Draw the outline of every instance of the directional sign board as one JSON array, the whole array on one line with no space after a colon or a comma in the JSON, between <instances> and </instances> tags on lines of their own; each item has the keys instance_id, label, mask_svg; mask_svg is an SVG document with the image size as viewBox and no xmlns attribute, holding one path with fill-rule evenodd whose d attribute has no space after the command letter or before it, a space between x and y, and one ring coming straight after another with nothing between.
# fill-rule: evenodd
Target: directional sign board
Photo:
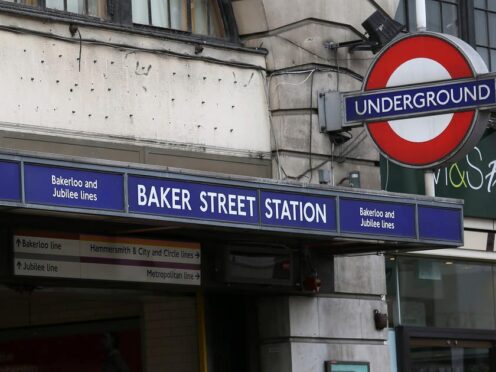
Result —
<instances>
[{"instance_id":1,"label":"directional sign board","mask_svg":"<svg viewBox=\"0 0 496 372\"><path fill-rule=\"evenodd\" d=\"M489 110L496 108L496 75L488 73L487 67L478 53L464 41L449 35L426 32L411 34L397 39L384 48L372 64L365 78L361 92L347 93L343 95L343 127L364 123L370 136L384 156L400 165L412 168L435 168L449 162L455 161L470 151L480 139L488 122Z\"/></svg>"},{"instance_id":2,"label":"directional sign board","mask_svg":"<svg viewBox=\"0 0 496 372\"><path fill-rule=\"evenodd\" d=\"M199 244L195 243L97 236L85 235L67 235L44 233L28 234L21 233L13 236L14 252L14 275L104 280L113 280L131 282L143 282L168 284L201 285L201 254Z\"/></svg>"}]
</instances>

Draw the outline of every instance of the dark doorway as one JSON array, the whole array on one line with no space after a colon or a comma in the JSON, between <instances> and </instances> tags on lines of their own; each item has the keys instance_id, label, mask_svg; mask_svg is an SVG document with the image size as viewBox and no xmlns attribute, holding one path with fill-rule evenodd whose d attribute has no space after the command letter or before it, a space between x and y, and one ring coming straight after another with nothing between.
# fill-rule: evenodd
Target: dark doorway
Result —
<instances>
[{"instance_id":1,"label":"dark doorway","mask_svg":"<svg viewBox=\"0 0 496 372\"><path fill-rule=\"evenodd\" d=\"M9 371L66 372L64 371L81 372L124 371L142 371L142 366L139 322L136 318L125 320L90 322L11 329L0 332L0 371Z\"/></svg>"},{"instance_id":2,"label":"dark doorway","mask_svg":"<svg viewBox=\"0 0 496 372\"><path fill-rule=\"evenodd\" d=\"M244 295L211 294L206 296L207 338L209 371L216 372L259 372L258 349L258 324L257 319L256 298Z\"/></svg>"}]
</instances>

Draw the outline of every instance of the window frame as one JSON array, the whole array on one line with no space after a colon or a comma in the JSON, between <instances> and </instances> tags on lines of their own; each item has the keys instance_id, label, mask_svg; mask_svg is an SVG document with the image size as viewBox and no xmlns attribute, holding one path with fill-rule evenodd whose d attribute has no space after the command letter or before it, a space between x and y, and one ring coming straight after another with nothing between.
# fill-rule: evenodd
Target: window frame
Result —
<instances>
[{"instance_id":1,"label":"window frame","mask_svg":"<svg viewBox=\"0 0 496 372\"><path fill-rule=\"evenodd\" d=\"M476 38L475 4L473 0L459 0L457 4L458 6L458 21L459 37L468 43L475 49L477 49ZM405 15L405 22L409 31L412 32L416 31L416 25L415 2L414 0L405 0L398 6L404 6L403 10ZM484 46L484 48L491 50L496 51L496 48L489 48ZM496 62L490 59L489 62L494 66ZM485 12L496 13L493 11L487 11ZM487 66L490 71L492 66Z\"/></svg>"},{"instance_id":2,"label":"window frame","mask_svg":"<svg viewBox=\"0 0 496 372\"><path fill-rule=\"evenodd\" d=\"M62 21L76 21L79 23L89 23L97 25L107 25L111 27L124 28L128 31L133 32L144 33L167 37L168 36L174 37L178 36L186 38L185 40L194 40L207 43L227 45L240 47L240 42L231 2L230 0L214 0L218 3L224 30L224 37L218 37L193 33L194 32L159 27L148 25L134 24L132 20L132 11L131 0L106 0L107 4L107 18L101 18L85 14L76 13L54 9L46 8L46 0L39 0L39 5L35 6L0 0L0 11L6 11L17 12L25 14L32 14L41 17L51 18L55 17ZM191 23L191 18L188 14L188 22Z\"/></svg>"},{"instance_id":3,"label":"window frame","mask_svg":"<svg viewBox=\"0 0 496 372\"><path fill-rule=\"evenodd\" d=\"M17 0L12 1L1 1L1 6L5 3L13 7L21 7L25 10L35 9L42 12L46 12L49 14L55 13L60 14L66 14L70 16L82 17L101 20L106 20L102 18L88 14L89 8L88 0L84 0L85 9L85 13L79 13L73 12L66 10L68 5L67 0L63 0L64 10L52 8L46 6L46 0L37 0L39 4L34 6L16 2ZM112 1L106 0L107 6Z\"/></svg>"},{"instance_id":4,"label":"window frame","mask_svg":"<svg viewBox=\"0 0 496 372\"><path fill-rule=\"evenodd\" d=\"M179 30L175 29L159 27L151 25L151 12L149 12L150 25L136 24L132 22L132 11L131 0L107 0L108 2L107 8L120 8L117 15L118 18L113 20L140 30L151 30L171 34L175 34L184 35L198 39L208 41L226 41L238 44L240 44L239 34L238 32L233 10L231 0L215 0L218 4L221 15L224 28L224 38L215 37L210 35L197 34L190 31ZM190 7L188 7L188 30L191 30L191 18ZM187 0L189 4L191 0Z\"/></svg>"},{"instance_id":5,"label":"window frame","mask_svg":"<svg viewBox=\"0 0 496 372\"><path fill-rule=\"evenodd\" d=\"M208 34L199 34L193 32L193 25L192 2L195 0L182 0L186 2L186 23L187 30L177 29L169 27L155 26L153 23L152 0L141 0L146 1L147 7L148 24L139 23L132 23L132 12L131 13L131 23L136 27L149 27L155 29L167 30L170 32L196 35L200 35L204 37L219 39L238 39L237 28L232 26L235 25L231 4L229 1L223 0L211 0L216 2L221 16L220 21L222 22L224 37L218 37L210 35L210 29ZM211 26L210 21L210 1L207 1L207 19L208 26L209 30ZM169 25L172 23L169 0L163 0L167 2L169 11L168 12L168 21Z\"/></svg>"},{"instance_id":6,"label":"window frame","mask_svg":"<svg viewBox=\"0 0 496 372\"><path fill-rule=\"evenodd\" d=\"M64 12L70 13L74 13L67 10L68 5L67 0L63 0L63 5L64 9L48 8L46 5L46 0L38 0L40 4L38 5L43 9L55 9ZM88 0L84 0L84 5L85 9L84 13L75 13L78 14L88 16L89 16L88 11Z\"/></svg>"},{"instance_id":7,"label":"window frame","mask_svg":"<svg viewBox=\"0 0 496 372\"><path fill-rule=\"evenodd\" d=\"M475 34L474 11L474 0L459 0L458 4L458 18L459 22L458 26L460 34L459 37L472 45L475 45ZM416 31L416 17L415 0L404 0L403 5L407 29L411 32Z\"/></svg>"}]
</instances>

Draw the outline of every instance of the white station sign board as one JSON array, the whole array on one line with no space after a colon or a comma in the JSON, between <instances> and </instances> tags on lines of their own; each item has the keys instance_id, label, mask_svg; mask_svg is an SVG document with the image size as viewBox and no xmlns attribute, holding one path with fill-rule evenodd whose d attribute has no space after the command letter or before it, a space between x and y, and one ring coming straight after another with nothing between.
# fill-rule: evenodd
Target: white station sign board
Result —
<instances>
[{"instance_id":1,"label":"white station sign board","mask_svg":"<svg viewBox=\"0 0 496 372\"><path fill-rule=\"evenodd\" d=\"M201 285L201 259L200 244L194 243L85 235L68 235L44 233L40 234L15 234L13 238L14 252L14 271L15 275L23 276L50 277L156 283L168 284Z\"/></svg>"},{"instance_id":2,"label":"white station sign board","mask_svg":"<svg viewBox=\"0 0 496 372\"><path fill-rule=\"evenodd\" d=\"M361 92L344 93L343 98L343 127L364 123L369 134L383 155L389 159L403 166L414 168L436 168L446 163L455 161L468 153L479 141L488 123L489 110L496 108L496 74L488 74L487 67L478 53L464 41L449 35L426 32L411 34L397 39L384 48L372 64L365 78Z\"/></svg>"}]
</instances>

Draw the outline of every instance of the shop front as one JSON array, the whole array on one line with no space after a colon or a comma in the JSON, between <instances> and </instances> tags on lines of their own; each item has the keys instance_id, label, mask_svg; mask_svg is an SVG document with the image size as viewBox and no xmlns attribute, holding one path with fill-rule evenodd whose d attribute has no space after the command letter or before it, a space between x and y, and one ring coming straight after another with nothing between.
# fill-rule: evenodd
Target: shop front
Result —
<instances>
[{"instance_id":1,"label":"shop front","mask_svg":"<svg viewBox=\"0 0 496 372\"><path fill-rule=\"evenodd\" d=\"M406 371L496 371L494 355L496 315L494 233L494 169L496 154L494 150L495 132L491 129L487 129L483 138L471 152L459 161L435 172L435 195L442 197L455 197L464 200L464 244L461 248L405 255L396 255L386 258L386 269L391 336L396 339L396 357L393 362L393 370ZM423 175L418 172L399 167L383 160L382 167L383 174L390 173L383 185L388 191L423 193Z\"/></svg>"},{"instance_id":2,"label":"shop front","mask_svg":"<svg viewBox=\"0 0 496 372\"><path fill-rule=\"evenodd\" d=\"M399 371L494 371L496 367L494 355L494 348L496 344L495 327L495 299L494 284L496 279L494 263L446 257L432 258L418 256L389 256L387 265L388 295L391 314L395 313L390 325L396 327L391 332L396 340L396 358L395 363Z\"/></svg>"}]
</instances>

